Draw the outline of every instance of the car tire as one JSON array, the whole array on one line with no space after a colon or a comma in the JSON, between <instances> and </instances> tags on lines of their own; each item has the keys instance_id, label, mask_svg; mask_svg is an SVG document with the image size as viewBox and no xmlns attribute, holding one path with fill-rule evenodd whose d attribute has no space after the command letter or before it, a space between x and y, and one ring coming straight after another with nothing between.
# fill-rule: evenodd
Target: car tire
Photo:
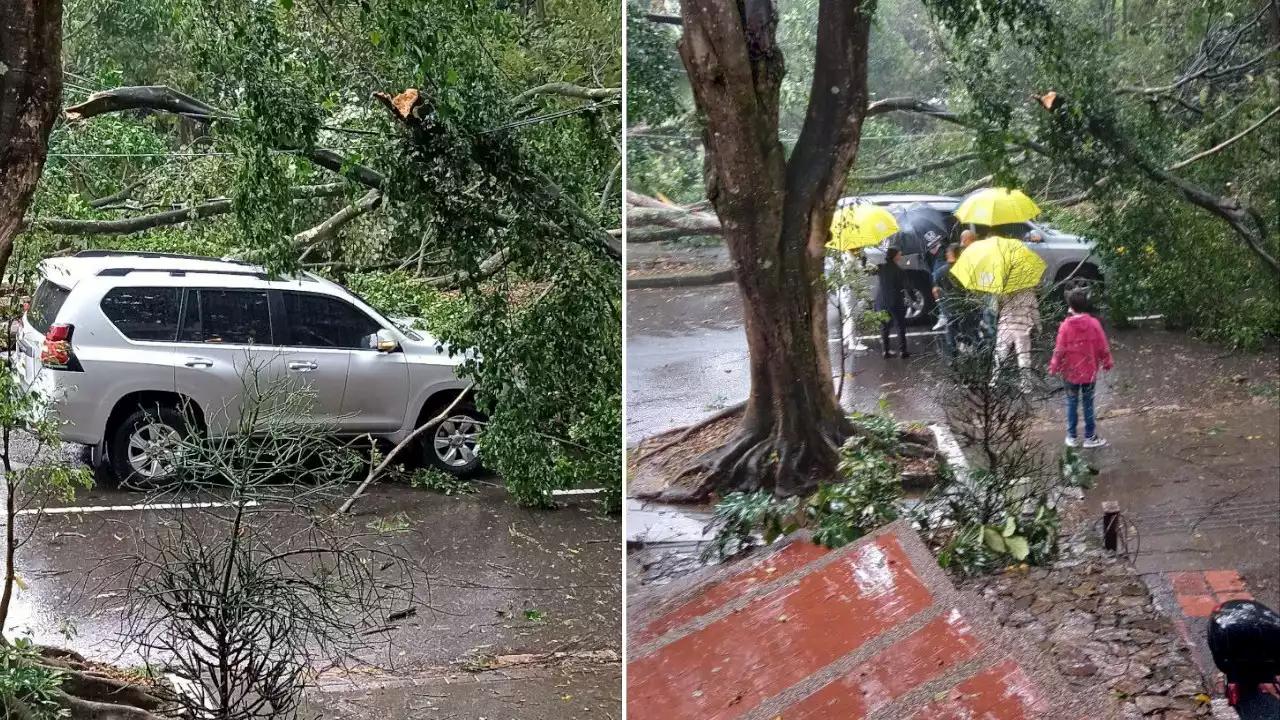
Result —
<instances>
[{"instance_id":1,"label":"car tire","mask_svg":"<svg viewBox=\"0 0 1280 720\"><path fill-rule=\"evenodd\" d=\"M933 314L935 302L932 292L932 278L928 273L910 270L907 274L909 280L908 287L903 291L908 325L919 325L933 322Z\"/></svg>"},{"instance_id":2,"label":"car tire","mask_svg":"<svg viewBox=\"0 0 1280 720\"><path fill-rule=\"evenodd\" d=\"M1067 266L1059 271L1056 282L1063 283L1061 290L1064 298L1068 292L1080 288L1084 288L1092 296L1101 289L1103 282L1102 278L1096 267L1090 265ZM1072 279L1067 280L1068 276Z\"/></svg>"},{"instance_id":3,"label":"car tire","mask_svg":"<svg viewBox=\"0 0 1280 720\"><path fill-rule=\"evenodd\" d=\"M170 432L178 437L186 437L186 423L182 413L176 407L159 405L149 407L140 407L118 424L112 433L108 449L108 461L112 474L120 485L139 487L160 483L172 478L171 469L166 471L161 460L147 453L156 451L155 444L162 443Z\"/></svg>"},{"instance_id":4,"label":"car tire","mask_svg":"<svg viewBox=\"0 0 1280 720\"><path fill-rule=\"evenodd\" d=\"M477 440L486 419L470 402L463 402L454 407L447 418L435 427L423 433L419 442L422 458L426 465L461 478L469 478L479 474L482 468ZM440 407L426 414L425 419L433 419L446 408Z\"/></svg>"}]
</instances>

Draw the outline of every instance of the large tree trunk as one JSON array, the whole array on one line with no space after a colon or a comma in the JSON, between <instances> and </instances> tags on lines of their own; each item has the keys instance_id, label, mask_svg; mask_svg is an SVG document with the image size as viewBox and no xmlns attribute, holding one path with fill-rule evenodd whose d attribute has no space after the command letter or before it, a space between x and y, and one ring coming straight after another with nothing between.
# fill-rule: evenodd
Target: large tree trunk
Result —
<instances>
[{"instance_id":1,"label":"large tree trunk","mask_svg":"<svg viewBox=\"0 0 1280 720\"><path fill-rule=\"evenodd\" d=\"M61 83L61 0L0 0L0 277L12 255L14 239L21 229L26 211L42 172L46 157L48 137L60 107Z\"/></svg>"},{"instance_id":2,"label":"large tree trunk","mask_svg":"<svg viewBox=\"0 0 1280 720\"><path fill-rule=\"evenodd\" d=\"M800 137L789 161L778 136L779 87L785 68L775 37L777 16L771 0L687 0L681 5L684 33L679 46L699 110L705 115L705 178L709 197L721 222L742 297L750 357L751 389L739 434L700 461L703 482L698 494L763 488L783 496L805 493L835 474L839 445L855 430L839 407L831 383L822 259L836 200L855 156L867 102L866 79L868 33L875 2L821 1L818 43L810 102Z\"/></svg>"}]
</instances>

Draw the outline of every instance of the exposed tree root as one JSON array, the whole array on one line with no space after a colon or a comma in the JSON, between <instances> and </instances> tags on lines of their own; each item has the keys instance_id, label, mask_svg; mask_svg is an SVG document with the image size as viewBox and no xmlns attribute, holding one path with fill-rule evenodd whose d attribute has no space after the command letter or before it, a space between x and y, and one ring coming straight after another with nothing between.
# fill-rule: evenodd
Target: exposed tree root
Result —
<instances>
[{"instance_id":1,"label":"exposed tree root","mask_svg":"<svg viewBox=\"0 0 1280 720\"><path fill-rule=\"evenodd\" d=\"M807 439L796 441L782 437L780 433L746 427L721 447L704 454L679 474L677 478L693 475L699 476L699 483L693 487L672 486L663 491L658 499L675 502L701 501L713 494L722 495L732 492L768 491L782 498L813 493L820 483L834 478L839 457L839 449L846 439L861 431L845 419L820 430Z\"/></svg>"},{"instance_id":2,"label":"exposed tree root","mask_svg":"<svg viewBox=\"0 0 1280 720\"><path fill-rule=\"evenodd\" d=\"M149 687L100 672L82 656L76 652L60 648L40 647L41 666L62 673L63 679L58 696L59 702L68 710L71 720L166 720L168 716L161 714L174 698L165 688ZM8 717L23 720L33 716L27 708L17 705L6 708Z\"/></svg>"},{"instance_id":3,"label":"exposed tree root","mask_svg":"<svg viewBox=\"0 0 1280 720\"><path fill-rule=\"evenodd\" d=\"M690 425L683 429L676 428L653 437L651 440L666 434L676 434L676 437L652 449L643 449L635 455L633 462L638 463L650 457L658 455L687 440L696 432L724 418L740 412L746 407L746 400L734 405L727 407L700 421Z\"/></svg>"}]
</instances>

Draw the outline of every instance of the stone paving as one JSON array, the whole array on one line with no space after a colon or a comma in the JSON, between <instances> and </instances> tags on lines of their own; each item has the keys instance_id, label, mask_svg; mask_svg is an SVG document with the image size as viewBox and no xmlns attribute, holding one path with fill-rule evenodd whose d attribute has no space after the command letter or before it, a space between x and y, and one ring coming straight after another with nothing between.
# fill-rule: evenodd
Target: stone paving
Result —
<instances>
[{"instance_id":1,"label":"stone paving","mask_svg":"<svg viewBox=\"0 0 1280 720\"><path fill-rule=\"evenodd\" d=\"M831 552L810 543L802 533L747 558L690 575L670 585L643 589L628 597L628 717L637 720L679 718L763 720L769 718L946 718L1103 720L1118 716L1118 704L1098 688L1073 688L1047 657L1021 636L994 623L989 606L976 595L957 591L908 524L899 521L847 547Z\"/></svg>"},{"instance_id":2,"label":"stone paving","mask_svg":"<svg viewBox=\"0 0 1280 720\"><path fill-rule=\"evenodd\" d=\"M1000 574L962 583L984 597L999 623L1022 634L1051 657L1071 687L1080 689L1103 688L1123 704L1123 717L1182 720L1211 715L1210 688L1175 617L1162 610L1131 563L1078 541L1067 543L1062 559L1049 568L1011 568Z\"/></svg>"}]
</instances>

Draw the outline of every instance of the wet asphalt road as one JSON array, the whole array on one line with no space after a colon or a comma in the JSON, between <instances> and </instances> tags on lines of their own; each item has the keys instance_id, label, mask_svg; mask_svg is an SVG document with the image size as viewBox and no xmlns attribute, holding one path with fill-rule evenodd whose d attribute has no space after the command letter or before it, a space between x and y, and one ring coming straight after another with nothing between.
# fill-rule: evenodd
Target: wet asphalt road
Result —
<instances>
[{"instance_id":1,"label":"wet asphalt road","mask_svg":"<svg viewBox=\"0 0 1280 720\"><path fill-rule=\"evenodd\" d=\"M375 641L360 653L352 682L334 691L362 698L361 683L368 677L454 677L450 703L459 708L484 707L496 717L506 717L500 697L489 685L473 687L485 697L468 695L457 682L471 678L462 665L504 655L557 652L621 653L621 520L601 514L589 494L565 498L560 510L532 511L516 507L495 478L478 480L479 494L453 497L383 482L358 502L345 530L366 536L361 541L412 562L413 615L372 636ZM72 648L94 659L135 667L144 660L128 637L122 636L126 594L131 591L119 557L133 553L140 538L153 537L183 512L196 528L213 529L214 523L199 509L159 510L136 507L143 495L103 484L58 507L111 507L104 512L75 512L45 515L39 530L18 554L19 573L29 588L17 592L6 631L29 635L37 641ZM602 660L570 673L594 712L574 717L619 717L621 688L618 664ZM253 521L276 540L294 536L308 525L278 504L267 503ZM405 698L384 694L357 704L370 714L330 713L324 717L393 717ZM565 670L532 668L522 683L553 698L556 679L537 684L539 676L561 677ZM386 530L378 522L404 517L409 527ZM563 716L547 707L520 717L551 718ZM16 524L20 531L30 530L31 517ZM80 458L78 449L68 445L63 452ZM216 502L216 496L181 499ZM386 611L407 609L401 604Z\"/></svg>"}]
</instances>

